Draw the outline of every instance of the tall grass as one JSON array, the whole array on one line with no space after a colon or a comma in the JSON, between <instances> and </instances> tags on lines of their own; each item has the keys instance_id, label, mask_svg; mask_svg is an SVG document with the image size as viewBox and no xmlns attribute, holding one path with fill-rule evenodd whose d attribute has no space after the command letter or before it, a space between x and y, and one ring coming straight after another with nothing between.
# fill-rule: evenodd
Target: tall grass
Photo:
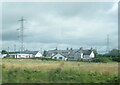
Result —
<instances>
[{"instance_id":1,"label":"tall grass","mask_svg":"<svg viewBox=\"0 0 120 85\"><path fill-rule=\"evenodd\" d=\"M78 70L82 70L90 72L98 72L103 73L108 71L110 74L118 74L118 63L113 63L115 62L111 63L96 63L80 62L73 62L57 61L43 61L39 60L25 59L26 60L22 59L3 59L2 64L3 68L4 66L8 69L15 68L28 69L32 70L30 69L40 70L47 70L54 69L60 67L63 69L61 70L67 70L72 69L77 71Z\"/></svg>"},{"instance_id":2,"label":"tall grass","mask_svg":"<svg viewBox=\"0 0 120 85\"><path fill-rule=\"evenodd\" d=\"M102 83L111 82L118 82L118 63L95 63L79 62L75 62L57 61L43 61L39 60L25 59L3 59L2 64L3 83L46 83L50 82L65 83L69 82L74 83L74 82L83 83L88 83L92 82L97 83L104 82Z\"/></svg>"},{"instance_id":3,"label":"tall grass","mask_svg":"<svg viewBox=\"0 0 120 85\"><path fill-rule=\"evenodd\" d=\"M71 69L69 70L64 71L60 68L53 69L48 71L34 70L29 70L17 68L9 70L6 69L3 69L3 83L92 83L90 82L95 83L109 83L107 82L112 83L110 82L114 83L119 82L118 79L119 78L115 75L109 74L110 75L106 74L101 74L97 72L93 73L91 73L83 71L76 71Z\"/></svg>"}]
</instances>

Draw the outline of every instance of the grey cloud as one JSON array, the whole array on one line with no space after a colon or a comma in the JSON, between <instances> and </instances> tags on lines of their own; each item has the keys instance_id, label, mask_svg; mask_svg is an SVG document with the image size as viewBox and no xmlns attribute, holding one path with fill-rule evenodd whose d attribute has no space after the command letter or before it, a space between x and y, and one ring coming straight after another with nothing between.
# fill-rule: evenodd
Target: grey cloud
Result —
<instances>
[{"instance_id":1,"label":"grey cloud","mask_svg":"<svg viewBox=\"0 0 120 85\"><path fill-rule=\"evenodd\" d=\"M61 47L74 46L72 47L89 46L101 46L101 48L104 48L106 43L105 44L106 35L109 34L113 37L117 36L116 31L117 33L117 18L116 11L113 12L115 13L107 13L107 11L111 9L112 5L113 4L108 2L106 3L93 3L89 2L79 3L41 3L23 3L13 3L7 2L9 3L3 3L3 37L4 45L11 45L7 43L11 42L9 41L18 42L16 29L20 27L20 22L17 21L21 18L22 15L26 19L25 24L25 32L24 30L25 35L24 39L26 44L26 48L31 48L36 47L37 49L41 47L45 48L45 49L54 47L57 45ZM118 40L116 38L112 38L112 44ZM115 44L114 47L116 46Z\"/></svg>"}]
</instances>

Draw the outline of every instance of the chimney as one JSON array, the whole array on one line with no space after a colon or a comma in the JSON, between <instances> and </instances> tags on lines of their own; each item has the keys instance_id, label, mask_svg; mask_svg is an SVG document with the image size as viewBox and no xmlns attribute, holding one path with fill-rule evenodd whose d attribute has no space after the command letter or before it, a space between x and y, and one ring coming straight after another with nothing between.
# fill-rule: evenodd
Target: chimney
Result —
<instances>
[{"instance_id":1,"label":"chimney","mask_svg":"<svg viewBox=\"0 0 120 85\"><path fill-rule=\"evenodd\" d=\"M90 50L92 51L93 50L92 46Z\"/></svg>"},{"instance_id":2,"label":"chimney","mask_svg":"<svg viewBox=\"0 0 120 85\"><path fill-rule=\"evenodd\" d=\"M80 49L82 52L83 48L83 47L81 47Z\"/></svg>"},{"instance_id":3,"label":"chimney","mask_svg":"<svg viewBox=\"0 0 120 85\"><path fill-rule=\"evenodd\" d=\"M73 50L71 47L70 50Z\"/></svg>"},{"instance_id":4,"label":"chimney","mask_svg":"<svg viewBox=\"0 0 120 85\"><path fill-rule=\"evenodd\" d=\"M54 49L57 50L57 47Z\"/></svg>"},{"instance_id":5,"label":"chimney","mask_svg":"<svg viewBox=\"0 0 120 85\"><path fill-rule=\"evenodd\" d=\"M66 48L66 50L69 50L69 48Z\"/></svg>"}]
</instances>

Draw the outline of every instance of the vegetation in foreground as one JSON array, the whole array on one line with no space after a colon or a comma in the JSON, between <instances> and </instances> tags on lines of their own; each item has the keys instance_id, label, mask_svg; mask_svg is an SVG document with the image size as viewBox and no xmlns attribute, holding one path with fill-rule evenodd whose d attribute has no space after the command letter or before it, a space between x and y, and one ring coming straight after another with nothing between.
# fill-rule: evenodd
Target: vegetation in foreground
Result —
<instances>
[{"instance_id":1,"label":"vegetation in foreground","mask_svg":"<svg viewBox=\"0 0 120 85\"><path fill-rule=\"evenodd\" d=\"M57 68L52 70L47 71L35 70L29 70L25 69L27 70L23 69L25 70L18 68L10 70L8 70L4 69L3 72L3 83L14 83L12 82L17 83L76 83L74 82L81 83L117 83L118 81L118 77L114 75L111 75L107 73L105 74L101 74L96 72L94 73L90 73L82 71L76 71L71 69L71 70L62 71L61 68Z\"/></svg>"},{"instance_id":2,"label":"vegetation in foreground","mask_svg":"<svg viewBox=\"0 0 120 85\"><path fill-rule=\"evenodd\" d=\"M48 61L44 60L44 61L39 60L27 59L3 59L2 61L3 83L54 83L52 82L57 83L117 83L119 82L118 73L118 63L114 62L108 63L97 63L79 62L74 62L56 61Z\"/></svg>"}]
</instances>

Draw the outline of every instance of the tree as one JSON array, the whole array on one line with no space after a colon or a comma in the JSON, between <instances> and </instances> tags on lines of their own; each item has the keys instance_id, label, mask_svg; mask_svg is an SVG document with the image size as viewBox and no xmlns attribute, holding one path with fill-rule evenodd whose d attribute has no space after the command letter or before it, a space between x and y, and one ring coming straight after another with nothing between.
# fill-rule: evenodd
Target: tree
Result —
<instances>
[{"instance_id":1,"label":"tree","mask_svg":"<svg viewBox=\"0 0 120 85\"><path fill-rule=\"evenodd\" d=\"M97 49L93 49L93 51L96 57L97 57L98 53L97 54Z\"/></svg>"},{"instance_id":2,"label":"tree","mask_svg":"<svg viewBox=\"0 0 120 85\"><path fill-rule=\"evenodd\" d=\"M5 50L2 50L1 54L7 54L9 53Z\"/></svg>"},{"instance_id":3,"label":"tree","mask_svg":"<svg viewBox=\"0 0 120 85\"><path fill-rule=\"evenodd\" d=\"M47 55L47 51L45 50L44 49L43 56L46 56Z\"/></svg>"},{"instance_id":4,"label":"tree","mask_svg":"<svg viewBox=\"0 0 120 85\"><path fill-rule=\"evenodd\" d=\"M106 56L111 57L116 57L120 56L120 50L116 49L112 49L110 52L105 54Z\"/></svg>"}]
</instances>

